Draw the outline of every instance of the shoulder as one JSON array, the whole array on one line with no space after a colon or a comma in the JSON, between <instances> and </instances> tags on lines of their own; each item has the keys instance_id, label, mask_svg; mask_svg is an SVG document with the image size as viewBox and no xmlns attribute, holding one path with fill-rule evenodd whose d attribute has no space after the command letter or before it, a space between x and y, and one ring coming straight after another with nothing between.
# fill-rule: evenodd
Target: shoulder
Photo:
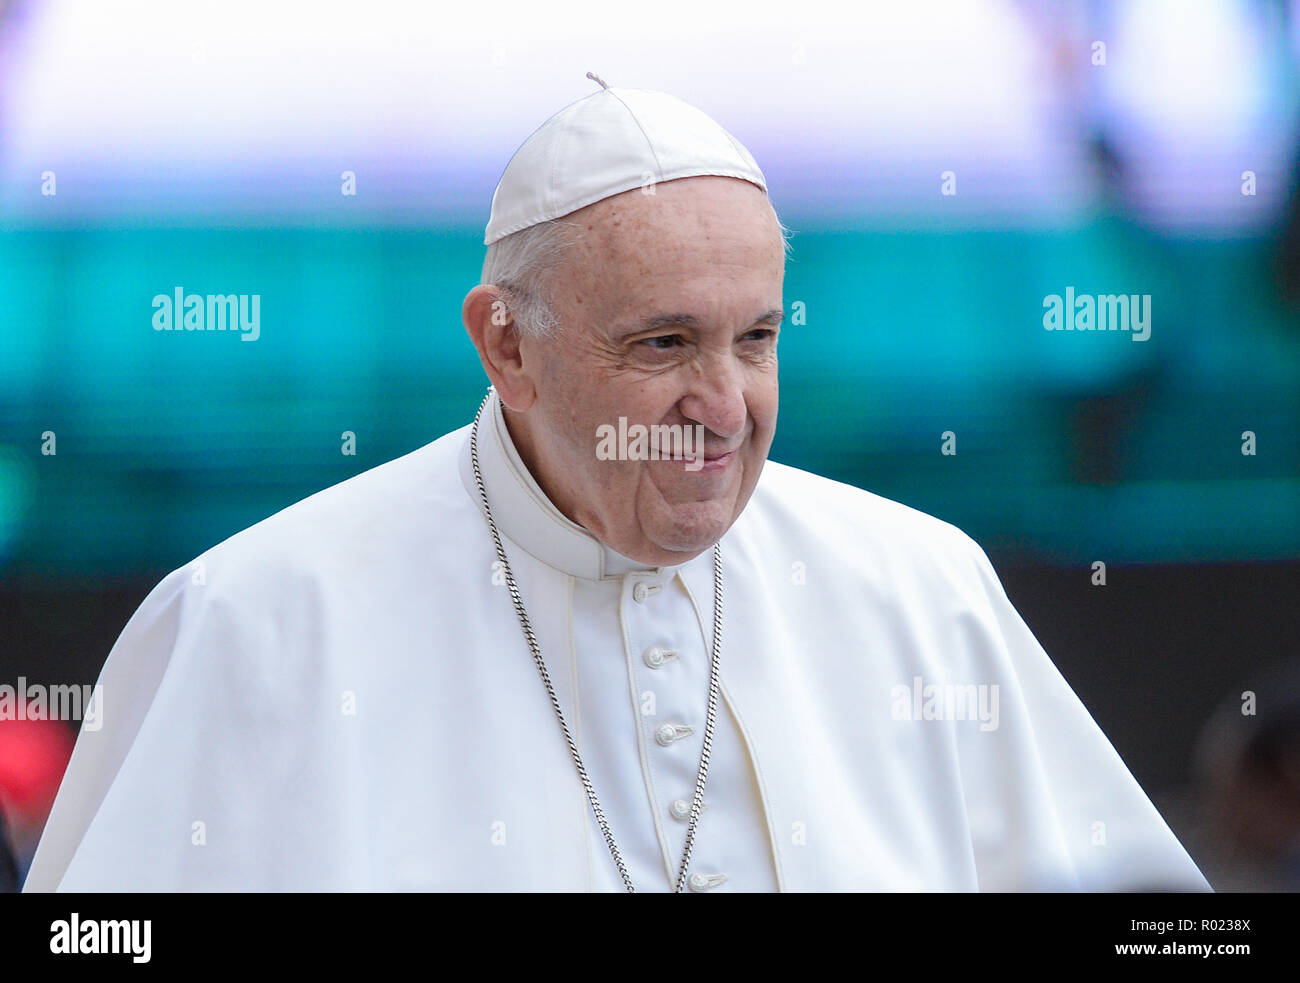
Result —
<instances>
[{"instance_id":1,"label":"shoulder","mask_svg":"<svg viewBox=\"0 0 1300 983\"><path fill-rule=\"evenodd\" d=\"M205 551L190 564L206 567L206 574L237 567L245 577L277 577L371 567L383 557L400 555L419 541L436 545L445 538L440 534L473 509L458 476L457 460L464 433L459 429L408 453L313 494L244 529Z\"/></svg>"},{"instance_id":2,"label":"shoulder","mask_svg":"<svg viewBox=\"0 0 1300 983\"><path fill-rule=\"evenodd\" d=\"M809 544L852 563L858 557L879 565L883 563L913 567L960 567L962 576L970 574L972 564L979 566L989 563L981 547L959 527L921 511L854 486L769 460L752 498L741 519L752 534Z\"/></svg>"},{"instance_id":3,"label":"shoulder","mask_svg":"<svg viewBox=\"0 0 1300 983\"><path fill-rule=\"evenodd\" d=\"M474 510L459 477L456 461L466 431L457 430L419 448L309 496L219 542L167 576L146 599L138 615L146 618L164 611L206 621L215 617L246 625L261 616L261 624L281 623L287 630L300 625L284 623L290 611L309 621L330 605L355 607L361 594L395 590L413 570L447 568L471 524L465 520Z\"/></svg>"},{"instance_id":4,"label":"shoulder","mask_svg":"<svg viewBox=\"0 0 1300 983\"><path fill-rule=\"evenodd\" d=\"M220 542L166 576L144 600L122 632L109 664L155 665L157 671L188 678L194 668L213 685L226 684L243 692L276 692L275 684L329 663L340 647L363 650L371 633L425 596L411 587L425 582L431 571L457 569L458 550L474 524L464 520L473 510L456 468L461 431L453 432L416 450L307 497ZM256 681L267 683L262 688L244 684Z\"/></svg>"}]
</instances>

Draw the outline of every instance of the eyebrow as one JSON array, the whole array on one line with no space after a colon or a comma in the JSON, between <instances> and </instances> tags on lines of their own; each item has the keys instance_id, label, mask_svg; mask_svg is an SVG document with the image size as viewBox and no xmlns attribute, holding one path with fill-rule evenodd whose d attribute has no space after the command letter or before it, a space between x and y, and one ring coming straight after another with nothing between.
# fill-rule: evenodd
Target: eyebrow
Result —
<instances>
[{"instance_id":1,"label":"eyebrow","mask_svg":"<svg viewBox=\"0 0 1300 983\"><path fill-rule=\"evenodd\" d=\"M696 328L700 326L700 320L693 315L682 313L663 313L648 317L640 322L630 333L637 334L647 331L652 331L671 326ZM763 324L776 325L781 323L784 318L784 311L780 309L772 309L758 316L751 324Z\"/></svg>"}]
</instances>

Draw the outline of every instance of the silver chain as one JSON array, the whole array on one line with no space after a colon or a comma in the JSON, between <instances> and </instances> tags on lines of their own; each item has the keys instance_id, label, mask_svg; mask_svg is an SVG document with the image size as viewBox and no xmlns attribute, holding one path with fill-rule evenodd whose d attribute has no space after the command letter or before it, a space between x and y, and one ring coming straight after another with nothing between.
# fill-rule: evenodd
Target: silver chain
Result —
<instances>
[{"instance_id":1,"label":"silver chain","mask_svg":"<svg viewBox=\"0 0 1300 983\"><path fill-rule=\"evenodd\" d=\"M470 437L471 465L495 547L522 631L543 682L591 806L611 855L628 893L636 892L572 735L566 722L510 566L488 501L478 460L477 445L479 422L493 392L490 388L475 418ZM714 597L713 637L710 665L709 698L704 741L683 853L674 889L675 893L681 893L684 887L698 822L701 813L714 731L719 689L719 657L721 648L723 588L720 545L715 543L713 551Z\"/></svg>"}]
</instances>

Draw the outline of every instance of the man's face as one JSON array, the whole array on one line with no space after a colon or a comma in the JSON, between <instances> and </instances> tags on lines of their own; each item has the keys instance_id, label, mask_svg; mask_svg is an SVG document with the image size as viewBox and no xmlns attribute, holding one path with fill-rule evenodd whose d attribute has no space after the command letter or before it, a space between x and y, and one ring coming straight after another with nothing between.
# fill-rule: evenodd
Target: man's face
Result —
<instances>
[{"instance_id":1,"label":"man's face","mask_svg":"<svg viewBox=\"0 0 1300 983\"><path fill-rule=\"evenodd\" d=\"M637 189L600 201L566 217L585 231L553 278L551 297L561 326L556 337L521 342L523 365L536 390L536 401L522 413L506 412L508 425L527 465L559 509L615 550L640 562L665 566L687 561L720 538L740 514L756 486L774 434L778 407L777 338L782 312L784 253L778 223L763 191L748 182L722 177L695 177L658 184L651 195ZM601 426L617 427L622 416L628 425L703 426L703 460L601 460L597 453Z\"/></svg>"}]
</instances>

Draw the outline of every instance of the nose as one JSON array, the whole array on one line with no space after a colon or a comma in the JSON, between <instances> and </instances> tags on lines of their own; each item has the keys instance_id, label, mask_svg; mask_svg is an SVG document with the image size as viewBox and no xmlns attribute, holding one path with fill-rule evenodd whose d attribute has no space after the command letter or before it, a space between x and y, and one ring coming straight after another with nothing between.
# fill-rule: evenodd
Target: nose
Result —
<instances>
[{"instance_id":1,"label":"nose","mask_svg":"<svg viewBox=\"0 0 1300 983\"><path fill-rule=\"evenodd\" d=\"M688 419L704 426L716 436L730 442L744 435L748 414L745 393L745 375L743 367L732 353L713 355L696 369L687 394L679 401L679 409Z\"/></svg>"}]
</instances>

